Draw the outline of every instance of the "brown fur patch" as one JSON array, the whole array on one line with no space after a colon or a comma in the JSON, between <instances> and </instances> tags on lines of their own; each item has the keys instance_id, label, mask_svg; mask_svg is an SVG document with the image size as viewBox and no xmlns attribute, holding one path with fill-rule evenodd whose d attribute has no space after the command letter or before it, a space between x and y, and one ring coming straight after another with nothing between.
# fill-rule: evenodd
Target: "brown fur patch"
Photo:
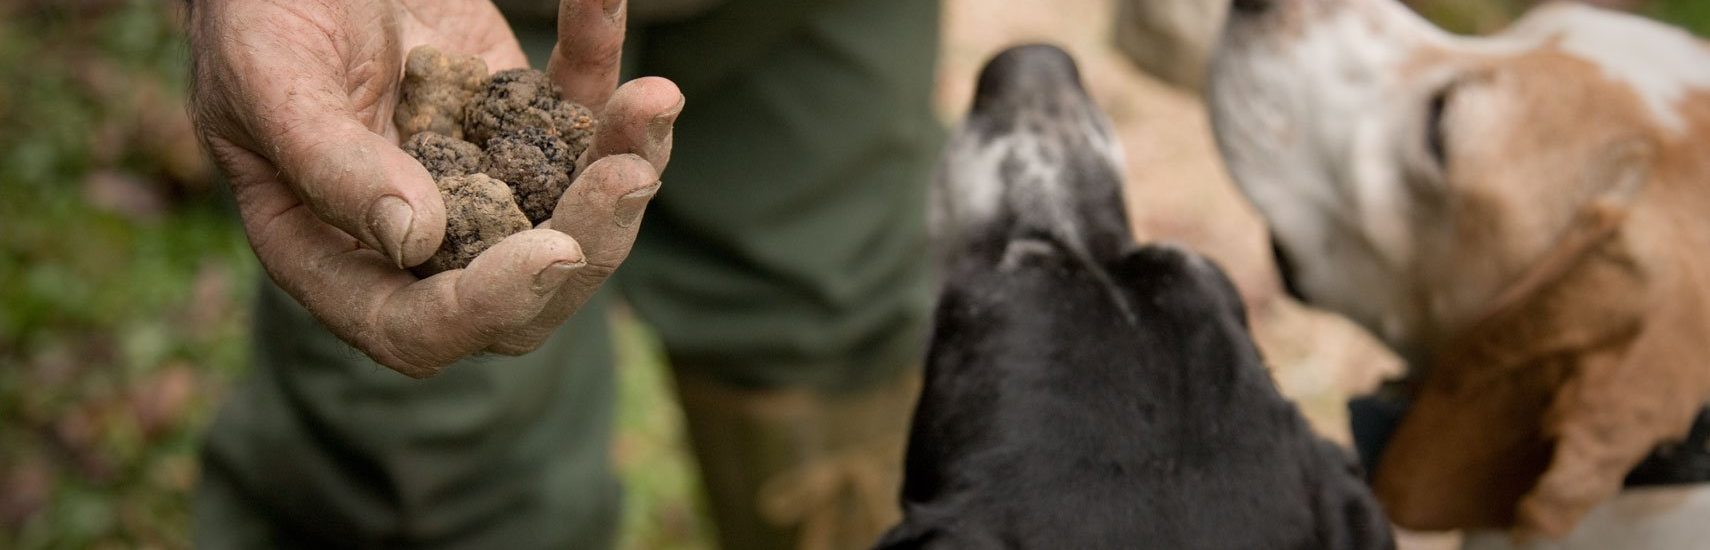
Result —
<instances>
[{"instance_id":1,"label":"brown fur patch","mask_svg":"<svg viewBox=\"0 0 1710 550\"><path fill-rule=\"evenodd\" d=\"M1376 488L1398 525L1423 529L1518 526L1548 535L1565 535L1586 511L1617 493L1627 471L1659 444L1684 435L1694 414L1710 397L1710 361L1704 344L1710 336L1710 266L1700 259L1710 252L1710 184L1703 145L1710 136L1710 94L1696 93L1681 108L1692 122L1692 137L1672 140L1647 117L1641 99L1623 83L1608 80L1596 66L1550 47L1515 56L1468 60L1439 51L1423 52L1406 70L1419 75L1451 63L1489 79L1476 94L1491 94L1490 119L1466 121L1454 137L1441 220L1421 220L1418 240L1423 257L1450 258L1436 263L1428 300L1452 321L1439 328L1431 347L1439 360L1419 383L1414 408L1398 430L1375 476ZM1600 199L1619 203L1630 219L1621 230L1549 286L1526 298L1504 322L1475 324L1500 293L1553 251L1587 205ZM1636 196L1620 186L1632 176L1646 179Z\"/></svg>"}]
</instances>

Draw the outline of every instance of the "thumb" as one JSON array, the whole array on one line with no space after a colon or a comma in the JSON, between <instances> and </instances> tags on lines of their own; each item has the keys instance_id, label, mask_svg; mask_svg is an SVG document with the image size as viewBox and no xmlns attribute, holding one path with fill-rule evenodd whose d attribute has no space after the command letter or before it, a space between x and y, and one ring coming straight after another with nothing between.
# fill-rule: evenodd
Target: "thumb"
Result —
<instances>
[{"instance_id":1,"label":"thumb","mask_svg":"<svg viewBox=\"0 0 1710 550\"><path fill-rule=\"evenodd\" d=\"M445 227L445 211L439 192L425 168L387 138L369 130L353 119L329 113L316 115L273 135L266 146L286 181L318 217L385 255L400 267L416 265L431 257L440 243Z\"/></svg>"}]
</instances>

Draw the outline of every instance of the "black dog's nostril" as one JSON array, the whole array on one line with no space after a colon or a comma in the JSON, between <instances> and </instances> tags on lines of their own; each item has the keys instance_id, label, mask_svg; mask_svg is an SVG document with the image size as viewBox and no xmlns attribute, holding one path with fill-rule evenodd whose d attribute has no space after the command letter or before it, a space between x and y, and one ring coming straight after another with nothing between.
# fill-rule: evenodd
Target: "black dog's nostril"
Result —
<instances>
[{"instance_id":1,"label":"black dog's nostril","mask_svg":"<svg viewBox=\"0 0 1710 550\"><path fill-rule=\"evenodd\" d=\"M1274 4L1274 0L1232 0L1232 6L1235 11L1246 14L1256 14L1265 12Z\"/></svg>"}]
</instances>

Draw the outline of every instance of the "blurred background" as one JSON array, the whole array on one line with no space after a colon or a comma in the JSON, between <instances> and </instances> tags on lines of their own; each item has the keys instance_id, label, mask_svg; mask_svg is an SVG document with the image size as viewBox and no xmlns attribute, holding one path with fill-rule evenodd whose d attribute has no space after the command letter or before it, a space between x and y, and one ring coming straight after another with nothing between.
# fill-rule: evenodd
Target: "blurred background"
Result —
<instances>
[{"instance_id":1,"label":"blurred background","mask_svg":"<svg viewBox=\"0 0 1710 550\"><path fill-rule=\"evenodd\" d=\"M230 383L246 369L248 305L258 270L224 194L200 151L183 109L186 66L179 2L156 0L0 0L0 148L0 548L180 548L186 545L199 435ZM1259 222L1225 178L1196 94L1148 77L1111 47L1113 0L945 0L947 28L937 96L944 121L954 120L965 107L979 65L994 52L1017 41L1050 41L1076 54L1093 94L1115 121L1127 152L1131 211L1142 238L1171 238L1204 250L1228 267L1251 305L1259 338L1286 393L1299 399L1317 426L1332 437L1345 437L1344 399L1399 366L1366 336L1339 319L1306 310L1280 297ZM629 486L623 543L626 548L704 548L705 534L692 470L655 346L645 327L626 319L618 322L622 390L616 460ZM1416 0L1419 11L1459 33L1497 30L1532 3L1526 0ZM1710 3L1702 0L1605 0L1598 2L1679 23L1703 35L1710 30Z\"/></svg>"}]
</instances>

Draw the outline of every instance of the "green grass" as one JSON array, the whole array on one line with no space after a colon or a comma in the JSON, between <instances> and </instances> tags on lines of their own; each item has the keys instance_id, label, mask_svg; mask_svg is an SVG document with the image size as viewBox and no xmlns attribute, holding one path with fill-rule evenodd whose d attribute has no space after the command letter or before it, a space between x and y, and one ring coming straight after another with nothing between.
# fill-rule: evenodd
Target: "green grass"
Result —
<instances>
[{"instance_id":1,"label":"green grass","mask_svg":"<svg viewBox=\"0 0 1710 550\"><path fill-rule=\"evenodd\" d=\"M1710 36L1710 3L1702 0L1674 0L1655 3L1647 11L1651 16L1683 26L1701 36Z\"/></svg>"},{"instance_id":2,"label":"green grass","mask_svg":"<svg viewBox=\"0 0 1710 550\"><path fill-rule=\"evenodd\" d=\"M20 484L44 483L50 489L35 516L13 525L19 548L88 547L104 541L129 545L169 545L182 539L189 508L184 497L195 474L193 455L200 427L243 360L247 308L242 307L255 272L247 248L218 204L185 204L160 223L139 224L93 209L62 192L25 193L8 186L0 196L0 219L8 220L0 247L0 392L0 477L11 497L28 496Z\"/></svg>"},{"instance_id":3,"label":"green grass","mask_svg":"<svg viewBox=\"0 0 1710 550\"><path fill-rule=\"evenodd\" d=\"M1535 2L1527 0L1412 0L1412 4L1426 17L1449 30L1465 34L1479 34L1497 31L1509 24L1518 15ZM1649 2L1640 9L1645 14L1684 27L1702 36L1710 35L1710 3L1702 0L1661 0Z\"/></svg>"},{"instance_id":4,"label":"green grass","mask_svg":"<svg viewBox=\"0 0 1710 550\"><path fill-rule=\"evenodd\" d=\"M92 65L72 60L98 60L109 74L137 74L182 83L185 49L157 3L134 0L91 20L52 10L0 16L0 108L0 198L0 548L183 547L188 514L187 494L195 477L194 449L212 406L241 367L247 310L243 302L256 268L219 195L189 196L154 216L132 217L94 207L83 195L85 179L98 171L145 183L158 168L151 158L133 158L100 138L124 131L137 103L120 101L90 81Z\"/></svg>"},{"instance_id":5,"label":"green grass","mask_svg":"<svg viewBox=\"0 0 1710 550\"><path fill-rule=\"evenodd\" d=\"M619 363L618 429L614 446L614 460L626 485L625 512L620 547L631 549L686 550L711 548L707 523L698 506L698 473L690 456L684 436L680 409L671 397L670 382L658 342L646 327L627 315L616 314L615 334Z\"/></svg>"}]
</instances>

